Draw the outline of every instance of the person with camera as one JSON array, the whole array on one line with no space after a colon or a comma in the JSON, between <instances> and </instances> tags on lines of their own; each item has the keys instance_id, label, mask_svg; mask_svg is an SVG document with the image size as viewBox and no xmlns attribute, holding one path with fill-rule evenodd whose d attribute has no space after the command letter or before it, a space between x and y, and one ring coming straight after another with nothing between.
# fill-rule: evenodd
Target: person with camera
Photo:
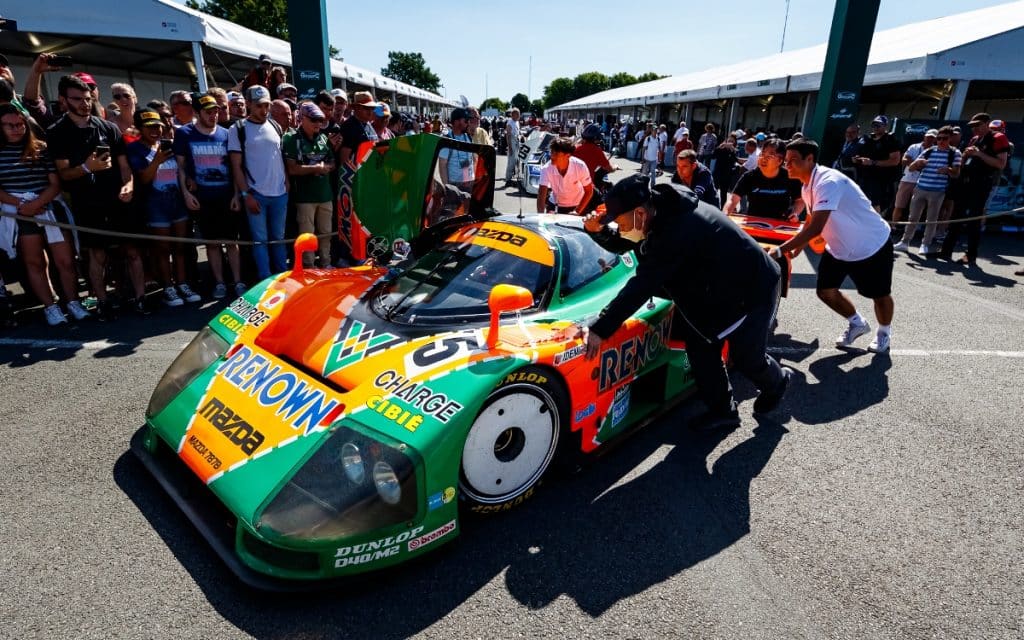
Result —
<instances>
[{"instance_id":1,"label":"person with camera","mask_svg":"<svg viewBox=\"0 0 1024 640\"><path fill-rule=\"evenodd\" d=\"M123 139L117 125L92 114L93 95L88 84L76 76L63 76L58 83L58 96L66 115L47 130L47 143L64 187L71 197L71 204L78 224L85 227L124 232L140 231L129 205L132 199L134 187L132 171L128 163ZM81 247L88 249L89 280L97 300L97 318L101 320L113 319L113 310L108 300L105 277L108 251L119 250L124 254L134 295L132 304L138 313L147 313L144 302L145 284L142 260L134 242L97 233L79 232Z\"/></svg>"},{"instance_id":2,"label":"person with camera","mask_svg":"<svg viewBox=\"0 0 1024 640\"><path fill-rule=\"evenodd\" d=\"M165 125L157 112L143 111L135 114L135 126L140 135L138 140L127 145L126 152L137 185L136 202L137 211L144 212L149 232L159 236L181 238L188 237L188 213L184 206L178 183L178 166L173 151L173 142L165 137ZM154 245L155 261L159 280L163 290L163 303L170 307L179 307L186 301L194 304L202 299L187 284L183 243L158 241ZM172 256L174 276L172 280Z\"/></svg>"}]
</instances>

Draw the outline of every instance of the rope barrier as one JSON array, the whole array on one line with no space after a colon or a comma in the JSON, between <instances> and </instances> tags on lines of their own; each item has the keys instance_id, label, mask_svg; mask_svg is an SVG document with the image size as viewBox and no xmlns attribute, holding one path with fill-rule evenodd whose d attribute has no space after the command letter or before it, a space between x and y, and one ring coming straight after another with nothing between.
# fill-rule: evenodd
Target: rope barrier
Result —
<instances>
[{"instance_id":1,"label":"rope barrier","mask_svg":"<svg viewBox=\"0 0 1024 640\"><path fill-rule=\"evenodd\" d=\"M983 215L965 218L961 218L957 219L953 218L945 221L935 221L931 222L923 221L914 222L906 221L897 221L899 222L887 221L892 226L927 225L952 224L982 220L987 220L993 218L1020 213L1024 213L1024 207L1020 207L1012 210L994 213L988 213Z\"/></svg>"},{"instance_id":2,"label":"rope barrier","mask_svg":"<svg viewBox=\"0 0 1024 640\"><path fill-rule=\"evenodd\" d=\"M119 238L181 243L185 244L204 245L232 244L242 246L256 246L282 244L293 244L297 238L262 241L186 238L182 237L114 231L47 220L40 220L35 217L18 215L0 211L0 216L7 217L26 222L33 222L40 225L53 226L82 233ZM335 233L317 234L318 239L334 237Z\"/></svg>"}]
</instances>

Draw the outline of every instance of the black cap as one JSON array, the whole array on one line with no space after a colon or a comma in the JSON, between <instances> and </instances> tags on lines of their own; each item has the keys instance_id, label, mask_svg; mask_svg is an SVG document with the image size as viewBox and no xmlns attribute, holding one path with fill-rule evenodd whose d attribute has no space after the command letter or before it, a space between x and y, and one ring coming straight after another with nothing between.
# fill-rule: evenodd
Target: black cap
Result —
<instances>
[{"instance_id":1,"label":"black cap","mask_svg":"<svg viewBox=\"0 0 1024 640\"><path fill-rule=\"evenodd\" d=\"M641 175L632 175L617 182L609 191L604 200L606 211L600 220L601 224L607 224L613 221L616 217L634 209L650 200L651 194L649 183L649 177Z\"/></svg>"},{"instance_id":2,"label":"black cap","mask_svg":"<svg viewBox=\"0 0 1024 640\"><path fill-rule=\"evenodd\" d=\"M992 120L990 114L982 112L974 115L968 123L969 126L974 126L983 123L987 124Z\"/></svg>"}]
</instances>

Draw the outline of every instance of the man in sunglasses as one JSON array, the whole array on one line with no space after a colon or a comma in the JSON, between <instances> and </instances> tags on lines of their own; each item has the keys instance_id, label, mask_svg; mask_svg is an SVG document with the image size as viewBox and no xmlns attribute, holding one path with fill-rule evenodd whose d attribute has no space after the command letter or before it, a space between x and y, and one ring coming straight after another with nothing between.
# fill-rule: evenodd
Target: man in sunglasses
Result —
<instances>
[{"instance_id":1,"label":"man in sunglasses","mask_svg":"<svg viewBox=\"0 0 1024 640\"><path fill-rule=\"evenodd\" d=\"M893 201L895 184L899 177L901 162L900 146L893 136L887 132L889 120L885 115L877 115L872 122L870 134L861 138L857 154L853 159L856 169L858 185L869 199L876 212L882 213Z\"/></svg>"}]
</instances>

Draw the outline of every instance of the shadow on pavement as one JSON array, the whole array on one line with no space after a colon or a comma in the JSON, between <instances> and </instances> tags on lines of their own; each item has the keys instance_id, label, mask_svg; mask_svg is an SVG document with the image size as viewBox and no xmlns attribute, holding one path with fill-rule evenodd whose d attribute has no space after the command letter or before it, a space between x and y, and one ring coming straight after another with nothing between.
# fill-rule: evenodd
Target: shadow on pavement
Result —
<instances>
[{"instance_id":1,"label":"shadow on pavement","mask_svg":"<svg viewBox=\"0 0 1024 640\"><path fill-rule=\"evenodd\" d=\"M243 631L258 637L333 637L402 638L422 631L445 617L496 579L503 579L510 594L527 607L540 609L564 594L575 600L583 611L597 617L619 601L643 591L720 552L749 533L749 488L787 431L779 422L761 421L751 436L717 458L709 472L707 460L728 434L696 435L683 428L683 411L676 410L573 477L550 479L536 497L518 510L491 518L466 518L458 541L382 577L370 577L349 587L310 594L266 594L249 590L234 578L129 451L122 456L113 469L114 480L139 509L220 614ZM644 473L621 484L616 484L665 444L672 446L666 457Z\"/></svg>"},{"instance_id":2,"label":"shadow on pavement","mask_svg":"<svg viewBox=\"0 0 1024 640\"><path fill-rule=\"evenodd\" d=\"M799 402L790 402L783 405L790 408L792 417L805 424L827 424L854 415L867 408L880 403L888 397L890 389L887 372L892 366L889 354L875 354L855 349L830 356L820 357L809 365L808 372L818 381L812 384L806 377L792 386L799 393ZM844 370L844 366L849 364L861 365ZM802 377L802 373L797 371L795 376Z\"/></svg>"}]
</instances>

